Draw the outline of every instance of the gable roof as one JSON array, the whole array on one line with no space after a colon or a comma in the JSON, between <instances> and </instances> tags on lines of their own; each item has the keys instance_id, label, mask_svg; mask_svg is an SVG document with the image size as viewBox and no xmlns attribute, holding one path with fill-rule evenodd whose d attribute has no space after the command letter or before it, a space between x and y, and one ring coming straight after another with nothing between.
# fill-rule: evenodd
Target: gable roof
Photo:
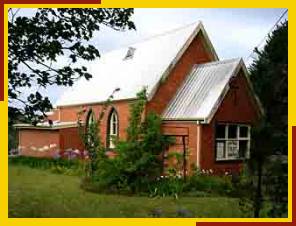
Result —
<instances>
[{"instance_id":1,"label":"gable roof","mask_svg":"<svg viewBox=\"0 0 296 226\"><path fill-rule=\"evenodd\" d=\"M164 77L168 75L173 66L177 63L180 58L197 34L202 33L204 37L208 51L210 52L214 60L218 60L217 55L200 21L162 34L154 36L129 46L112 51L101 56L98 60L88 63L87 67L89 72L94 76L88 81L83 78L79 80L71 87L66 90L56 102L55 106L62 106L84 104L104 102L117 87L121 90L114 95L114 100L133 99L136 95L143 87L147 87L148 99L152 97L157 89L160 82ZM133 56L126 58L128 51L133 48Z\"/></svg>"},{"instance_id":2,"label":"gable roof","mask_svg":"<svg viewBox=\"0 0 296 226\"><path fill-rule=\"evenodd\" d=\"M196 65L178 90L175 96L169 104L162 116L164 120L194 120L201 121L205 123L209 123L227 91L228 91L229 87L228 85L232 77L236 75L239 70L242 69L250 87L252 89L245 66L242 59L232 59L230 60L219 61L197 65ZM254 92L252 92L260 112L263 114L263 110L259 101Z\"/></svg>"}]
</instances>

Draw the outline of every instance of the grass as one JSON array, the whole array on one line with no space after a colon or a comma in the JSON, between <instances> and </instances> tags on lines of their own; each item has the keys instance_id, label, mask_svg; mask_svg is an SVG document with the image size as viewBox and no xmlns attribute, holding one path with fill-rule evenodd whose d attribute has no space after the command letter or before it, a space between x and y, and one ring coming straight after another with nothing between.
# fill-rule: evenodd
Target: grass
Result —
<instances>
[{"instance_id":1,"label":"grass","mask_svg":"<svg viewBox=\"0 0 296 226\"><path fill-rule=\"evenodd\" d=\"M9 217L66 217L80 217L84 218L93 217L152 217L151 212L161 212L161 217L177 217L176 212L184 210L193 217L242 217L242 213L240 212L237 199L226 197L181 197L177 200L171 197L157 198L151 198L142 196L132 196L110 195L90 193L80 189L80 178L76 176L70 176L54 174L46 170L34 169L20 165L9 165Z\"/></svg>"}]
</instances>

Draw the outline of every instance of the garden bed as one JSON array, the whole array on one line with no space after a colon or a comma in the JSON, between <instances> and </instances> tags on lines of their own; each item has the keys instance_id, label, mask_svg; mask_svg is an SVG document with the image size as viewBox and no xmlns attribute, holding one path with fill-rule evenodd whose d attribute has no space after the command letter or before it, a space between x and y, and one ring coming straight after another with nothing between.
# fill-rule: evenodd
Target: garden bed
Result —
<instances>
[{"instance_id":1,"label":"garden bed","mask_svg":"<svg viewBox=\"0 0 296 226\"><path fill-rule=\"evenodd\" d=\"M238 199L234 198L217 196L211 197L181 197L177 199L170 197L159 197L135 196L97 194L85 191L80 188L80 178L76 176L71 176L53 173L48 170L35 169L19 164L9 164L9 217L108 217L244 217L239 208Z\"/></svg>"}]
</instances>

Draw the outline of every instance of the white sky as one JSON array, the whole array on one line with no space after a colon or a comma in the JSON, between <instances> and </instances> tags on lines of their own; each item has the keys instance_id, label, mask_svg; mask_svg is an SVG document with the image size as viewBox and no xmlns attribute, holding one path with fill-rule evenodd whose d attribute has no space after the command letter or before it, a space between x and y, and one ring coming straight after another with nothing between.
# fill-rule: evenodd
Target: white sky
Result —
<instances>
[{"instance_id":1,"label":"white sky","mask_svg":"<svg viewBox=\"0 0 296 226\"><path fill-rule=\"evenodd\" d=\"M244 9L246 8L237 9L231 8L231 9L193 8L136 8L135 13L132 18L138 30L134 31L118 32L102 26L101 31L96 33L94 38L91 42L103 53L142 39L149 36L192 23L199 20L202 21L218 55L221 60L229 58L243 57L246 60L253 50L265 36L281 15L286 9L281 8L271 9L273 8L263 9ZM52 87L43 92L44 95L48 95L52 101L54 103L61 93L63 88ZM21 9L23 15L28 15L32 14L33 9ZM250 57L246 63L250 63ZM284 19L288 17L286 15Z\"/></svg>"}]
</instances>

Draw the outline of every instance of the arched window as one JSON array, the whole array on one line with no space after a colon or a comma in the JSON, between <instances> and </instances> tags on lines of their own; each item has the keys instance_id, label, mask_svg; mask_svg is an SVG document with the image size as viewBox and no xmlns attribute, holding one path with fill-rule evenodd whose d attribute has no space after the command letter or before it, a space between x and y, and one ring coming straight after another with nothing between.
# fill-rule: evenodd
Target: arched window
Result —
<instances>
[{"instance_id":1,"label":"arched window","mask_svg":"<svg viewBox=\"0 0 296 226\"><path fill-rule=\"evenodd\" d=\"M88 130L90 126L94 123L95 118L94 113L92 110L93 109L89 110L86 118L86 129Z\"/></svg>"},{"instance_id":2,"label":"arched window","mask_svg":"<svg viewBox=\"0 0 296 226\"><path fill-rule=\"evenodd\" d=\"M91 130L93 125L95 121L95 115L92 109L88 112L86 119L86 125L85 130L87 138L88 145L93 145L90 143L94 142L92 140L91 134L91 131L89 130Z\"/></svg>"},{"instance_id":3,"label":"arched window","mask_svg":"<svg viewBox=\"0 0 296 226\"><path fill-rule=\"evenodd\" d=\"M118 130L119 126L118 121L118 117L117 113L115 109L112 109L109 115L108 122L108 127L107 142L108 148L112 149L115 148L115 142L118 138Z\"/></svg>"}]
</instances>

